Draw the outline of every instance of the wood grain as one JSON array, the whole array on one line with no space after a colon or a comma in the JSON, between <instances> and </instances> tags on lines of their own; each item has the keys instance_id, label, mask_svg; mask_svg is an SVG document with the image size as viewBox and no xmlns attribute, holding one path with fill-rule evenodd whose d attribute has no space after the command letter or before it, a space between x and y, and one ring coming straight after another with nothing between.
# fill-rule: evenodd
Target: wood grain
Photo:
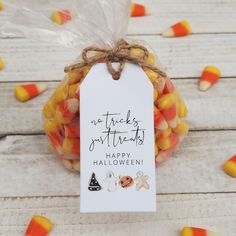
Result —
<instances>
[{"instance_id":1,"label":"wood grain","mask_svg":"<svg viewBox=\"0 0 236 236\"><path fill-rule=\"evenodd\" d=\"M34 214L41 214L46 216L52 220L55 224L54 229L50 235L64 236L65 235L118 235L132 236L136 235L141 236L146 234L153 235L178 236L181 228L185 226L196 226L210 229L228 236L235 236L236 224L236 210L232 206L236 200L236 193L229 194L211 194L167 195L157 195L157 213L119 213L115 214L105 213L99 215L95 214L82 214L79 212L80 198L78 197L26 198L0 199L1 209L0 213L3 217L0 223L0 235L9 235L14 236L23 235L27 223Z\"/></svg>"},{"instance_id":2,"label":"wood grain","mask_svg":"<svg viewBox=\"0 0 236 236\"><path fill-rule=\"evenodd\" d=\"M133 40L136 39L141 43L145 42L153 48L162 66L172 78L178 78L199 77L203 68L208 64L212 64L219 67L222 71L223 77L231 77L236 76L236 72L234 68L236 67L236 35L229 35L221 34L219 35L194 35L182 38L163 38L160 36L143 36L129 37ZM65 65L72 62L79 54L81 50L77 50L56 45L50 42L36 42L29 39L0 39L0 55L5 59L6 67L0 74L0 82L13 81L38 81L42 80L49 81L61 80L64 75L63 69Z\"/></svg>"},{"instance_id":3,"label":"wood grain","mask_svg":"<svg viewBox=\"0 0 236 236\"><path fill-rule=\"evenodd\" d=\"M189 110L189 114L187 119L190 125L191 130L204 130L231 129L236 129L236 124L235 120L236 114L236 109L235 105L236 101L236 95L235 91L236 87L236 78L220 80L219 83L212 88L207 92L200 92L198 89L197 79L191 79L173 80L176 86L185 100ZM48 82L49 90L40 96L26 103L22 103L16 100L14 96L14 88L17 83L2 83L0 87L0 92L1 96L0 103L0 113L5 115L0 116L0 135L13 134L23 134L42 133L42 117L41 113L43 105L49 98L59 83L57 82Z\"/></svg>"},{"instance_id":4,"label":"wood grain","mask_svg":"<svg viewBox=\"0 0 236 236\"><path fill-rule=\"evenodd\" d=\"M157 183L156 182L157 193L188 193L211 192L236 192L236 183L234 178L228 176L223 172L222 167L225 161L235 153L236 131L209 131L207 132L191 132L186 138L179 149L169 160L157 169L156 177ZM20 136L8 136L0 140L0 197L17 196L56 196L79 195L80 191L80 179L78 174L72 173L64 169L48 147L46 137L42 135Z\"/></svg>"},{"instance_id":5,"label":"wood grain","mask_svg":"<svg viewBox=\"0 0 236 236\"><path fill-rule=\"evenodd\" d=\"M209 34L210 33L236 33L236 24L235 26L236 17L235 12L236 4L235 0L207 0L209 1L201 0L174 0L135 0L138 2L145 4L149 8L151 12L151 16L143 17L130 18L128 33L131 34L160 34L164 29L177 22L183 19L187 19L190 23L192 27L194 34L203 33ZM1 21L2 23L10 19L11 16L14 12L14 8L11 6L5 8L1 13ZM9 1L5 1L6 3Z\"/></svg>"}]
</instances>

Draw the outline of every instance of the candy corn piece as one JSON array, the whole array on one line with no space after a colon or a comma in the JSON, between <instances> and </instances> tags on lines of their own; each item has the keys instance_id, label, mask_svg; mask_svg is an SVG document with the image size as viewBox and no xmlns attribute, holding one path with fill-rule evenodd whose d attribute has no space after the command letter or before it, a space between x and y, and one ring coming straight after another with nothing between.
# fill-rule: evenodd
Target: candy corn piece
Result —
<instances>
[{"instance_id":1,"label":"candy corn piece","mask_svg":"<svg viewBox=\"0 0 236 236\"><path fill-rule=\"evenodd\" d=\"M5 66L4 63L3 59L1 57L0 60L0 70L3 70ZM1 2L0 4L1 6Z\"/></svg>"},{"instance_id":2,"label":"candy corn piece","mask_svg":"<svg viewBox=\"0 0 236 236\"><path fill-rule=\"evenodd\" d=\"M28 101L29 100L37 96L46 90L47 90L48 87L47 84L43 83L34 83L36 84L32 84L20 85L15 87L15 95L18 100L22 102Z\"/></svg>"},{"instance_id":3,"label":"candy corn piece","mask_svg":"<svg viewBox=\"0 0 236 236\"><path fill-rule=\"evenodd\" d=\"M184 227L181 232L181 236L220 236L219 234L211 231L209 231L205 229L198 228L192 227Z\"/></svg>"},{"instance_id":4,"label":"candy corn piece","mask_svg":"<svg viewBox=\"0 0 236 236\"><path fill-rule=\"evenodd\" d=\"M51 20L55 23L59 25L60 25L64 24L72 19L71 14L69 10L62 10L60 11L54 11L51 15Z\"/></svg>"},{"instance_id":5,"label":"candy corn piece","mask_svg":"<svg viewBox=\"0 0 236 236\"><path fill-rule=\"evenodd\" d=\"M3 1L0 0L0 11L4 9L4 5Z\"/></svg>"},{"instance_id":6,"label":"candy corn piece","mask_svg":"<svg viewBox=\"0 0 236 236\"><path fill-rule=\"evenodd\" d=\"M154 108L154 127L159 130L164 130L168 128L168 125L166 121L160 111L155 107Z\"/></svg>"},{"instance_id":7,"label":"candy corn piece","mask_svg":"<svg viewBox=\"0 0 236 236\"><path fill-rule=\"evenodd\" d=\"M171 78L166 77L165 80L165 85L163 93L165 94L172 93L175 91L175 88L171 80L169 79Z\"/></svg>"},{"instance_id":8,"label":"candy corn piece","mask_svg":"<svg viewBox=\"0 0 236 236\"><path fill-rule=\"evenodd\" d=\"M76 115L76 114L78 111L79 107L79 103L78 99L74 98L70 98L72 99L63 100L63 101L59 103L58 108L55 114L55 119L60 122L64 124L66 124L70 122Z\"/></svg>"},{"instance_id":9,"label":"candy corn piece","mask_svg":"<svg viewBox=\"0 0 236 236\"><path fill-rule=\"evenodd\" d=\"M186 20L182 20L182 21L177 23L173 25L162 33L162 36L165 37L179 37L189 35L191 32L191 27L187 21Z\"/></svg>"},{"instance_id":10,"label":"candy corn piece","mask_svg":"<svg viewBox=\"0 0 236 236\"><path fill-rule=\"evenodd\" d=\"M217 67L213 66L206 66L203 71L200 80L199 88L201 91L205 91L207 90L214 84L218 81L221 75L221 72Z\"/></svg>"},{"instance_id":11,"label":"candy corn piece","mask_svg":"<svg viewBox=\"0 0 236 236\"><path fill-rule=\"evenodd\" d=\"M230 159L224 164L224 171L229 175L236 178L236 155L234 156Z\"/></svg>"},{"instance_id":12,"label":"candy corn piece","mask_svg":"<svg viewBox=\"0 0 236 236\"><path fill-rule=\"evenodd\" d=\"M48 234L52 229L53 225L50 220L45 217L37 215L36 214L31 220L26 231L25 236L44 236L48 235Z\"/></svg>"},{"instance_id":13,"label":"candy corn piece","mask_svg":"<svg viewBox=\"0 0 236 236\"><path fill-rule=\"evenodd\" d=\"M176 127L178 123L177 108L176 104L175 102L172 106L166 109L163 109L161 112L163 116L167 122L168 124L171 128L175 128Z\"/></svg>"},{"instance_id":14,"label":"candy corn piece","mask_svg":"<svg viewBox=\"0 0 236 236\"><path fill-rule=\"evenodd\" d=\"M141 4L133 3L131 3L131 17L137 17L150 15L150 12L148 8Z\"/></svg>"}]
</instances>

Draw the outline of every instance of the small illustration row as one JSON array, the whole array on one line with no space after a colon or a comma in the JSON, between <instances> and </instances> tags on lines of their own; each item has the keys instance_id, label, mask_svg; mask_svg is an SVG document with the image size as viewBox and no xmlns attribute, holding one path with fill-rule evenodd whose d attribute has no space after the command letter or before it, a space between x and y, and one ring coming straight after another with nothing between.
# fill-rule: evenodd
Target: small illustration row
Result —
<instances>
[{"instance_id":1,"label":"small illustration row","mask_svg":"<svg viewBox=\"0 0 236 236\"><path fill-rule=\"evenodd\" d=\"M115 177L114 173L111 171L107 171L105 180L103 181L106 183L107 189L108 192L112 192L116 191L118 184L121 188L125 188L126 189L134 185L135 182L136 186L136 190L138 191L143 188L145 189L149 189L150 187L148 181L148 176L143 174L143 172L142 171L138 171L135 178L133 178L130 176L119 176L119 178ZM99 191L103 189L96 178L95 173L92 173L92 175L89 182L88 190L91 191Z\"/></svg>"}]
</instances>

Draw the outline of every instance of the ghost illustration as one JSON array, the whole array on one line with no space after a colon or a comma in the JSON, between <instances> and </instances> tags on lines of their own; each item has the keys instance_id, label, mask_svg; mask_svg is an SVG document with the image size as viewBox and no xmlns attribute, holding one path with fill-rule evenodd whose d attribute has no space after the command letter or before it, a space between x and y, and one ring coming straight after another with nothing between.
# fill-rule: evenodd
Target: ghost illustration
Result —
<instances>
[{"instance_id":1,"label":"ghost illustration","mask_svg":"<svg viewBox=\"0 0 236 236\"><path fill-rule=\"evenodd\" d=\"M117 179L112 171L107 171L106 175L106 179L105 177L104 182L107 184L107 188L108 192L112 192L116 191L117 185Z\"/></svg>"}]
</instances>

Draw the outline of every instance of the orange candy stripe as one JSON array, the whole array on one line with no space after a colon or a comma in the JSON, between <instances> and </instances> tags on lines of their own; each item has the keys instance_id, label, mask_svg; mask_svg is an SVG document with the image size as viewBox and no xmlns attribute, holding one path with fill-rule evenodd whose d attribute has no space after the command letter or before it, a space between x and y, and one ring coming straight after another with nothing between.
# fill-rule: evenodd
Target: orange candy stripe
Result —
<instances>
[{"instance_id":1,"label":"orange candy stripe","mask_svg":"<svg viewBox=\"0 0 236 236\"><path fill-rule=\"evenodd\" d=\"M201 74L201 79L199 80L203 81L207 81L211 84L213 84L219 79L219 75L216 74L212 72L208 71L203 71L202 76Z\"/></svg>"},{"instance_id":2,"label":"orange candy stripe","mask_svg":"<svg viewBox=\"0 0 236 236\"><path fill-rule=\"evenodd\" d=\"M21 87L25 89L25 90L28 94L30 98L37 96L39 93L37 86L33 84L29 84L27 85L21 85Z\"/></svg>"},{"instance_id":3,"label":"orange candy stripe","mask_svg":"<svg viewBox=\"0 0 236 236\"><path fill-rule=\"evenodd\" d=\"M33 220L32 219L25 234L25 236L46 236L48 233L48 231L42 226L35 221Z\"/></svg>"},{"instance_id":4,"label":"orange candy stripe","mask_svg":"<svg viewBox=\"0 0 236 236\"><path fill-rule=\"evenodd\" d=\"M180 22L172 26L172 30L174 31L174 35L177 36L183 36L188 35L188 32L186 27Z\"/></svg>"},{"instance_id":5,"label":"orange candy stripe","mask_svg":"<svg viewBox=\"0 0 236 236\"><path fill-rule=\"evenodd\" d=\"M159 110L156 110L154 113L154 126L155 128L159 126L161 122L163 122L165 120L163 116Z\"/></svg>"},{"instance_id":6,"label":"orange candy stripe","mask_svg":"<svg viewBox=\"0 0 236 236\"><path fill-rule=\"evenodd\" d=\"M162 114L167 121L171 120L175 118L177 114L177 109L176 104L173 104L171 107L162 111Z\"/></svg>"},{"instance_id":7,"label":"orange candy stripe","mask_svg":"<svg viewBox=\"0 0 236 236\"><path fill-rule=\"evenodd\" d=\"M205 229L197 228L192 228L191 227L193 236L207 236L207 231Z\"/></svg>"},{"instance_id":8,"label":"orange candy stripe","mask_svg":"<svg viewBox=\"0 0 236 236\"><path fill-rule=\"evenodd\" d=\"M64 23L72 19L71 15L69 10L62 10L64 11L60 11L58 12L60 16L62 23Z\"/></svg>"},{"instance_id":9,"label":"orange candy stripe","mask_svg":"<svg viewBox=\"0 0 236 236\"><path fill-rule=\"evenodd\" d=\"M146 15L145 6L144 6L140 4L136 4L136 3L132 5L132 9L131 16L144 16Z\"/></svg>"},{"instance_id":10,"label":"orange candy stripe","mask_svg":"<svg viewBox=\"0 0 236 236\"><path fill-rule=\"evenodd\" d=\"M77 154L79 155L80 153L80 139L73 139L72 153Z\"/></svg>"},{"instance_id":11,"label":"orange candy stripe","mask_svg":"<svg viewBox=\"0 0 236 236\"><path fill-rule=\"evenodd\" d=\"M73 122L68 124L64 126L65 130L65 136L71 138L78 138L80 135L80 124L77 120L77 122Z\"/></svg>"}]
</instances>

